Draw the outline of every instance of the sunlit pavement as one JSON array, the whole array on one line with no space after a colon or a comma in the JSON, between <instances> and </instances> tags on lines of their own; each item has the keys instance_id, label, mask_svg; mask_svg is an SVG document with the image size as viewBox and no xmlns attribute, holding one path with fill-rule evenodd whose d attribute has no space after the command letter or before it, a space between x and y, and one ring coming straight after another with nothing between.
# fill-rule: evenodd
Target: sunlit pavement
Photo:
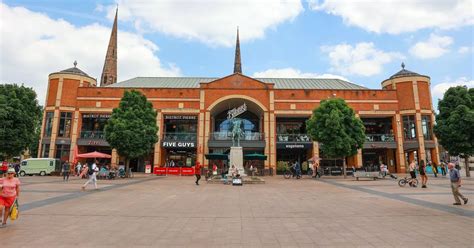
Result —
<instances>
[{"instance_id":1,"label":"sunlit pavement","mask_svg":"<svg viewBox=\"0 0 474 248\"><path fill-rule=\"evenodd\" d=\"M134 179L99 180L99 190L93 190L91 184L86 192L81 192L80 187L86 180L72 178L68 183L57 177L22 177L21 211L19 219L0 231L0 247L211 247L474 247L474 179L465 179L461 192L471 200L467 205L454 206L448 178L429 178L427 189L406 187L402 188L397 185L397 180L387 179L373 181L323 177L316 180L308 178L286 180L281 176L265 177L266 184L235 186L206 183L202 181L200 186L195 186L193 177L161 177L139 174Z\"/></svg>"}]
</instances>

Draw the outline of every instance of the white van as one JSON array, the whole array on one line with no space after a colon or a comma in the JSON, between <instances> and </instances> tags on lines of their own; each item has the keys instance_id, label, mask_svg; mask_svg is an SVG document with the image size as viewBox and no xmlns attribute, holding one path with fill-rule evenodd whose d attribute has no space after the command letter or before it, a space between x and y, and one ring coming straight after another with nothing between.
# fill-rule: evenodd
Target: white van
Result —
<instances>
[{"instance_id":1,"label":"white van","mask_svg":"<svg viewBox=\"0 0 474 248\"><path fill-rule=\"evenodd\" d=\"M19 173L20 176L31 175L37 174L41 176L50 175L51 173L52 172L57 171L60 166L60 161L59 159L49 158L29 158L31 159L26 159L21 162L21 167Z\"/></svg>"}]
</instances>

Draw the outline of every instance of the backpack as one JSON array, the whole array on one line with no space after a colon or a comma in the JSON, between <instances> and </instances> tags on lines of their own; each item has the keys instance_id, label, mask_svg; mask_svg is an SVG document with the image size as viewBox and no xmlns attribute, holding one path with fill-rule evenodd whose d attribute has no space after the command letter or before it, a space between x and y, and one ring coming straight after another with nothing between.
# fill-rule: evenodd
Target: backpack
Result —
<instances>
[{"instance_id":1,"label":"backpack","mask_svg":"<svg viewBox=\"0 0 474 248\"><path fill-rule=\"evenodd\" d=\"M92 164L88 165L88 175L93 175L94 171L95 172L92 168Z\"/></svg>"}]
</instances>

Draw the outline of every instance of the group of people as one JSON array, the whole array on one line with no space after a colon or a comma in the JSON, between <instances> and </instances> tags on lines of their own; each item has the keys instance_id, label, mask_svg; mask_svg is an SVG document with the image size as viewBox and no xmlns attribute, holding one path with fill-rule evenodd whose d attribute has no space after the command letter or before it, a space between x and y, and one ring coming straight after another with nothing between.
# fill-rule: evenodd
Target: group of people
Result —
<instances>
[{"instance_id":1,"label":"group of people","mask_svg":"<svg viewBox=\"0 0 474 248\"><path fill-rule=\"evenodd\" d=\"M447 164L450 181L451 188L455 201L454 205L461 205L461 200L463 200L464 204L467 204L468 198L463 195L458 191L461 186L462 181L461 179L461 175L459 171L456 167L454 163L451 162ZM421 160L418 166L415 161L412 161L409 166L409 172L412 179L416 179L416 171L418 170L421 178L422 188L427 188L428 177L426 171L427 166L432 166L435 177L437 177L438 171L437 166L429 163L425 164L424 160ZM440 165L442 175L445 176L447 175L446 168L446 164L442 161ZM417 186L409 181L410 186L415 187Z\"/></svg>"}]
</instances>

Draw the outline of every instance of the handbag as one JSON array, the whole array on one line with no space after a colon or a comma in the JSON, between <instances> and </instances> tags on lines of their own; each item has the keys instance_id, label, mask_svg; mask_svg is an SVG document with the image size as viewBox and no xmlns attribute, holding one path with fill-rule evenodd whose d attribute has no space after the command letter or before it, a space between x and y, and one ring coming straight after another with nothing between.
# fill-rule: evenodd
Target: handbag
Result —
<instances>
[{"instance_id":1,"label":"handbag","mask_svg":"<svg viewBox=\"0 0 474 248\"><path fill-rule=\"evenodd\" d=\"M10 214L9 216L12 221L16 220L18 218L19 214L19 211L18 202L16 198L13 204L10 208Z\"/></svg>"}]
</instances>

